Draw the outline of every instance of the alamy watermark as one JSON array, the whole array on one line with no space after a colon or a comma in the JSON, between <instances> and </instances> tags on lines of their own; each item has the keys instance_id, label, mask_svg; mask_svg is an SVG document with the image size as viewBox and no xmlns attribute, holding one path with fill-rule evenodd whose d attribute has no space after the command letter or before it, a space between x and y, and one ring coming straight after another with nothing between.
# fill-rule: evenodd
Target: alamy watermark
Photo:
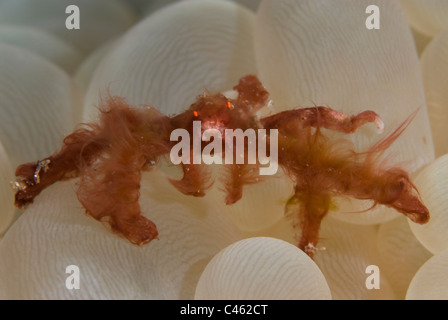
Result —
<instances>
[{"instance_id":1,"label":"alamy watermark","mask_svg":"<svg viewBox=\"0 0 448 320\"><path fill-rule=\"evenodd\" d=\"M67 265L65 272L70 275L66 278L66 280L65 284L67 289L71 290L76 289L74 290L79 290L80 288L80 271L78 266L76 265L69 265L68 267Z\"/></svg>"},{"instance_id":2,"label":"alamy watermark","mask_svg":"<svg viewBox=\"0 0 448 320\"><path fill-rule=\"evenodd\" d=\"M380 288L380 270L378 266L376 265L370 265L366 267L365 273L370 275L366 278L365 285L368 290L376 289L377 290L381 289Z\"/></svg>"},{"instance_id":3,"label":"alamy watermark","mask_svg":"<svg viewBox=\"0 0 448 320\"><path fill-rule=\"evenodd\" d=\"M203 131L201 121L193 121L193 135L192 139L193 147L191 156L191 138L189 132L184 129L175 129L171 134L170 141L180 141L171 149L170 156L171 162L176 165L181 164L223 164L223 157L224 159L224 164L254 164L269 165L266 167L260 167L259 171L260 175L274 175L278 169L278 129L269 129L269 156L267 153L267 129L261 129L248 129L244 131L241 129L225 129L224 133L217 129L207 129ZM203 142L210 142L202 149L201 147ZM247 145L247 163L245 163L246 158L245 149ZM224 142L224 158L223 153L223 140ZM234 155L234 150L236 150L236 158ZM244 143L247 138L247 144ZM234 139L236 142L234 146Z\"/></svg>"},{"instance_id":4,"label":"alamy watermark","mask_svg":"<svg viewBox=\"0 0 448 320\"><path fill-rule=\"evenodd\" d=\"M370 30L379 30L380 28L380 10L378 6L376 5L369 5L366 9L366 14L370 14L370 15L366 20L365 24L367 29Z\"/></svg>"},{"instance_id":5,"label":"alamy watermark","mask_svg":"<svg viewBox=\"0 0 448 320\"><path fill-rule=\"evenodd\" d=\"M78 6L74 5L70 5L66 7L66 9L65 13L70 15L66 18L65 25L68 30L79 30L80 28L80 10Z\"/></svg>"}]
</instances>

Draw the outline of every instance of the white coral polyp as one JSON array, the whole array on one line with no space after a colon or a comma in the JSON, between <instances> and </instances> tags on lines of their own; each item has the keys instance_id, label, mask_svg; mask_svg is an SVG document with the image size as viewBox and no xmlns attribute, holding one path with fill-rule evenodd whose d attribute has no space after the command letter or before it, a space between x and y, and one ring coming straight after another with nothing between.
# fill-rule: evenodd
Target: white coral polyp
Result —
<instances>
[{"instance_id":1,"label":"white coral polyp","mask_svg":"<svg viewBox=\"0 0 448 320\"><path fill-rule=\"evenodd\" d=\"M302 251L296 247L282 240L271 238L259 237L246 239L235 243L223 250L212 259L203 272L196 288L195 299L233 299L242 300L289 299L300 300L331 299L331 293L323 275L315 263Z\"/></svg>"}]
</instances>

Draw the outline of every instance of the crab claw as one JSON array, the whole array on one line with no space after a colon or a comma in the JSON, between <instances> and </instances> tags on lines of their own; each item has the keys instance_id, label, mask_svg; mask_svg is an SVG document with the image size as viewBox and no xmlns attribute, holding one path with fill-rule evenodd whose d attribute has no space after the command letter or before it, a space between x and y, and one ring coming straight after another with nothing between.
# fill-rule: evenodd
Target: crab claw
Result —
<instances>
[{"instance_id":1,"label":"crab claw","mask_svg":"<svg viewBox=\"0 0 448 320\"><path fill-rule=\"evenodd\" d=\"M399 179L399 183L402 189L400 194L398 198L392 203L389 206L402 213L414 222L420 224L425 224L429 221L430 217L429 209L424 205L419 193L415 185L413 184L408 176L401 176Z\"/></svg>"}]
</instances>

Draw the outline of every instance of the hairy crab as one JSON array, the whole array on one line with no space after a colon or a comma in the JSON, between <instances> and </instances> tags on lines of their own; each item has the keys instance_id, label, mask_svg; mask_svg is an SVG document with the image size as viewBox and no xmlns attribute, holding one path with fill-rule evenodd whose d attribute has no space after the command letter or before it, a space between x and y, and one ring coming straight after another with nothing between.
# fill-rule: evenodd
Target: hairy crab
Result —
<instances>
[{"instance_id":1,"label":"hairy crab","mask_svg":"<svg viewBox=\"0 0 448 320\"><path fill-rule=\"evenodd\" d=\"M158 237L156 225L140 213L139 194L141 171L154 168L157 161L168 154L175 144L170 138L171 131L180 128L192 133L194 121L201 121L203 128L228 129L262 129L278 131L278 164L294 182L294 193L287 203L285 212L298 234L297 238L298 246L312 258L316 252L321 221L328 213L333 197L343 195L361 199L371 199L376 204L386 205L402 213L415 222L422 224L429 220L429 214L407 172L397 167L384 168L379 161L384 151L395 141L411 122L417 111L411 115L393 133L377 142L367 152L356 152L349 140L332 140L322 132L323 128L350 134L366 123L374 123L381 130L384 126L379 116L373 111L365 111L357 115L350 116L322 106L295 109L260 118L256 114L268 102L270 96L256 76L249 75L240 79L239 84L234 88L238 94L237 99L231 99L220 93L214 94L203 93L185 112L172 116L166 116L151 106L142 109L130 107L124 98L108 96L102 103L99 123L83 124L65 139L61 150L50 156L37 162L20 165L16 171L17 178L13 185L16 192L15 203L18 207L26 207L45 188L56 182L77 177L81 177L77 196L89 215L98 220L108 222L112 230L137 245L145 244ZM238 201L243 195L243 186L261 182L257 169L260 164L231 164L225 166L228 173L225 178L226 203L230 205ZM181 163L184 176L179 180L170 181L182 193L194 196L205 196L205 190L212 185L205 165ZM202 143L201 150L205 148L206 143Z\"/></svg>"}]
</instances>

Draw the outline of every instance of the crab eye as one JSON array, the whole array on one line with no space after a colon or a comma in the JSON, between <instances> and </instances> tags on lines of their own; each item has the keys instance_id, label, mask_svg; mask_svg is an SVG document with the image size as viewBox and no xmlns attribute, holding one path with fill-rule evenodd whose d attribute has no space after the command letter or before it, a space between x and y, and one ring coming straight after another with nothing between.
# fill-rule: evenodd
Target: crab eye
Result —
<instances>
[{"instance_id":1,"label":"crab eye","mask_svg":"<svg viewBox=\"0 0 448 320\"><path fill-rule=\"evenodd\" d=\"M227 106L229 109L233 109L233 107L234 107L230 101L227 101Z\"/></svg>"},{"instance_id":2,"label":"crab eye","mask_svg":"<svg viewBox=\"0 0 448 320\"><path fill-rule=\"evenodd\" d=\"M198 111L193 111L194 116L196 117L200 116L199 115Z\"/></svg>"}]
</instances>

